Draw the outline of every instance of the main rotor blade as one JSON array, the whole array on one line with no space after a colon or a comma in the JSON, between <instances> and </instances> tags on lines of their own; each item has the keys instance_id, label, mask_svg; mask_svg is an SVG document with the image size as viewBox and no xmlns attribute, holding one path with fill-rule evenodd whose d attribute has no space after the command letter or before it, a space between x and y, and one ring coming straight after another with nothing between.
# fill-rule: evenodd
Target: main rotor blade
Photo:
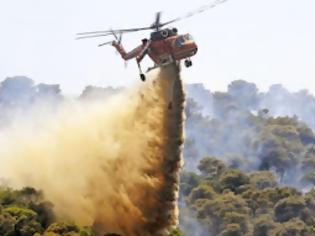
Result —
<instances>
[{"instance_id":1,"label":"main rotor blade","mask_svg":"<svg viewBox=\"0 0 315 236\"><path fill-rule=\"evenodd\" d=\"M198 14L202 13L215 7L227 1L228 0L216 0L202 6L194 11L190 12L187 13L187 14L169 21L162 24L161 23L161 27L162 27L175 22L186 19Z\"/></svg>"},{"instance_id":2,"label":"main rotor blade","mask_svg":"<svg viewBox=\"0 0 315 236\"><path fill-rule=\"evenodd\" d=\"M161 24L160 22L161 18L161 12L157 12L156 15L156 17L154 25L153 25L156 29L157 30L158 30Z\"/></svg>"},{"instance_id":3,"label":"main rotor blade","mask_svg":"<svg viewBox=\"0 0 315 236\"><path fill-rule=\"evenodd\" d=\"M84 32L76 34L78 35L85 35L102 34L107 34L118 33L116 34L123 33L127 33L140 31L153 29L151 28L153 27L144 27L142 28L136 28L124 29L112 30L100 31Z\"/></svg>"},{"instance_id":4,"label":"main rotor blade","mask_svg":"<svg viewBox=\"0 0 315 236\"><path fill-rule=\"evenodd\" d=\"M76 35L78 35L77 39L83 39L94 38L110 36L110 35L117 34L129 33L147 30L158 29L172 23L189 18L197 14L203 13L204 12L221 4L227 1L228 0L215 0L203 6L202 6L196 10L188 13L187 14L169 21L161 24L160 21L161 17L161 13L159 12L157 13L156 18L155 24L151 25L153 26L138 28L122 29L114 30L98 31L86 32L79 33Z\"/></svg>"},{"instance_id":5,"label":"main rotor blade","mask_svg":"<svg viewBox=\"0 0 315 236\"><path fill-rule=\"evenodd\" d=\"M75 39L79 40L84 39L94 38L105 37L113 35L111 33L108 33L104 34L92 35L80 36Z\"/></svg>"},{"instance_id":6,"label":"main rotor blade","mask_svg":"<svg viewBox=\"0 0 315 236\"><path fill-rule=\"evenodd\" d=\"M117 37L117 34L121 35L127 33L131 33L143 30L150 30L155 28L149 27L146 28L138 29L139 30L129 29L119 30L101 31L96 32L98 33L90 32L86 32L86 34L82 33L76 34L78 35L77 40L82 39L94 38L110 36L112 35Z\"/></svg>"}]
</instances>

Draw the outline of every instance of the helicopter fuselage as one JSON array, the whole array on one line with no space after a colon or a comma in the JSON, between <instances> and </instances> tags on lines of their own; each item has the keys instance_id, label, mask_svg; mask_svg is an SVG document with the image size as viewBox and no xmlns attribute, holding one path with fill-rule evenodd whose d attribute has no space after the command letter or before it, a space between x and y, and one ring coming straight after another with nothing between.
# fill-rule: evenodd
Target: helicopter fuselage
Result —
<instances>
[{"instance_id":1,"label":"helicopter fuselage","mask_svg":"<svg viewBox=\"0 0 315 236\"><path fill-rule=\"evenodd\" d=\"M197 53L198 49L197 45L190 34L186 34L178 35L177 33L177 29L173 28L174 29L165 29L160 31L154 32L151 35L150 41L151 41L150 45L147 50L149 57L153 60L156 65L159 65L175 61L179 61L183 59L189 58L193 56Z\"/></svg>"},{"instance_id":2,"label":"helicopter fuselage","mask_svg":"<svg viewBox=\"0 0 315 236\"><path fill-rule=\"evenodd\" d=\"M165 29L158 31L152 33L150 39L143 39L142 44L127 53L121 44L114 41L113 44L124 60L129 60L135 58L139 64L146 54L149 56L155 64L157 66L192 57L197 53L198 49L197 45L190 34L177 35L177 29L173 28L174 29Z\"/></svg>"}]
</instances>

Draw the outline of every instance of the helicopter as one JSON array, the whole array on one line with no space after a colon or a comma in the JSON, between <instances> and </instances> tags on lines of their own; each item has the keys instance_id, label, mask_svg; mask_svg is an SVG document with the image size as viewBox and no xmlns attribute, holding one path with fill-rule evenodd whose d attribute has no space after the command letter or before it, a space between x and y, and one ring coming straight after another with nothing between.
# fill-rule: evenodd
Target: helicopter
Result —
<instances>
[{"instance_id":1,"label":"helicopter","mask_svg":"<svg viewBox=\"0 0 315 236\"><path fill-rule=\"evenodd\" d=\"M198 47L190 33L183 34L179 34L177 28L173 27L163 28L166 26L181 20L188 18L212 8L228 0L216 0L205 5L194 11L190 12L185 15L163 23L161 23L161 12L157 12L156 15L155 22L150 26L146 27L125 29L98 31L78 33L77 35L77 39L99 38L100 37L114 36L115 39L98 45L100 47L107 45L112 45L125 61L136 59L141 80L145 82L146 77L142 69L141 62L147 54L154 63L153 67L148 68L146 72L156 68L168 65L172 63L179 63L183 60L186 67L188 68L192 66L191 58L198 52ZM142 31L146 31L147 30L152 30L149 39L145 38L143 39L141 44L129 52L125 50L121 43L123 34Z\"/></svg>"}]
</instances>

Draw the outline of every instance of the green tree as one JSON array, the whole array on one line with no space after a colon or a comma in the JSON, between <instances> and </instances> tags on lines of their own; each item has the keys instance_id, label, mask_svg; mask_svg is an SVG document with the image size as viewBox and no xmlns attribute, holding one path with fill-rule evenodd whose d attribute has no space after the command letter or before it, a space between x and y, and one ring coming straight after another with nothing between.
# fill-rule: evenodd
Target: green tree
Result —
<instances>
[{"instance_id":1,"label":"green tree","mask_svg":"<svg viewBox=\"0 0 315 236\"><path fill-rule=\"evenodd\" d=\"M227 224L239 224L241 229L243 233L246 233L248 229L249 217L249 209L245 201L240 197L231 192L222 195L218 195L214 200L208 200L204 202L202 206L198 209L197 215L200 220L210 223L209 230L215 235L217 235L226 228Z\"/></svg>"},{"instance_id":2,"label":"green tree","mask_svg":"<svg viewBox=\"0 0 315 236\"><path fill-rule=\"evenodd\" d=\"M271 216L266 214L262 215L259 216L259 217L255 219L253 223L254 225L253 236L268 236L270 235L272 230L276 227L276 225Z\"/></svg>"},{"instance_id":3,"label":"green tree","mask_svg":"<svg viewBox=\"0 0 315 236\"><path fill-rule=\"evenodd\" d=\"M84 227L80 227L72 223L58 222L51 224L46 230L43 235L44 236L55 236L59 235L68 236L92 236L94 235L91 229L91 228Z\"/></svg>"},{"instance_id":4,"label":"green tree","mask_svg":"<svg viewBox=\"0 0 315 236\"><path fill-rule=\"evenodd\" d=\"M0 235L13 235L15 232L15 226L16 222L14 218L10 215L9 214L1 213L0 216Z\"/></svg>"},{"instance_id":5,"label":"green tree","mask_svg":"<svg viewBox=\"0 0 315 236\"><path fill-rule=\"evenodd\" d=\"M193 188L194 188L200 183L201 179L197 174L190 172L182 172L180 178L180 186L181 192L184 196L188 196Z\"/></svg>"},{"instance_id":6,"label":"green tree","mask_svg":"<svg viewBox=\"0 0 315 236\"><path fill-rule=\"evenodd\" d=\"M248 184L249 184L249 177L238 169L231 169L227 171L221 176L219 181L221 186L222 191L227 190L227 189L232 191L236 193L237 193L243 190L240 188L243 187Z\"/></svg>"},{"instance_id":7,"label":"green tree","mask_svg":"<svg viewBox=\"0 0 315 236\"><path fill-rule=\"evenodd\" d=\"M198 168L204 177L217 177L222 175L227 168L223 161L220 160L213 157L207 157L203 159L199 162Z\"/></svg>"},{"instance_id":8,"label":"green tree","mask_svg":"<svg viewBox=\"0 0 315 236\"><path fill-rule=\"evenodd\" d=\"M12 189L5 187L0 187L0 205L5 206L13 204L17 202L18 196L17 191L13 191Z\"/></svg>"},{"instance_id":9,"label":"green tree","mask_svg":"<svg viewBox=\"0 0 315 236\"><path fill-rule=\"evenodd\" d=\"M289 221L282 224L280 224L272 231L271 235L274 236L310 236L315 234L309 234L309 231L307 227L304 222L298 219L293 219Z\"/></svg>"},{"instance_id":10,"label":"green tree","mask_svg":"<svg viewBox=\"0 0 315 236\"><path fill-rule=\"evenodd\" d=\"M181 229L176 228L178 229L173 229L169 235L170 236L184 236L184 234L179 230Z\"/></svg>"},{"instance_id":11,"label":"green tree","mask_svg":"<svg viewBox=\"0 0 315 236\"><path fill-rule=\"evenodd\" d=\"M16 235L27 236L31 236L37 232L42 232L42 228L39 222L36 221L37 213L29 209L13 206L6 208L2 210L2 215L7 216L6 219L10 219L14 223L13 228L14 226L14 234ZM10 228L9 231L11 231Z\"/></svg>"},{"instance_id":12,"label":"green tree","mask_svg":"<svg viewBox=\"0 0 315 236\"><path fill-rule=\"evenodd\" d=\"M269 171L256 171L258 172L254 172L249 175L251 185L252 183L256 189L259 189L272 188L277 186L277 182L275 176Z\"/></svg>"},{"instance_id":13,"label":"green tree","mask_svg":"<svg viewBox=\"0 0 315 236\"><path fill-rule=\"evenodd\" d=\"M240 236L245 235L242 232L240 225L236 224L228 224L224 230L218 235L223 236Z\"/></svg>"},{"instance_id":14,"label":"green tree","mask_svg":"<svg viewBox=\"0 0 315 236\"><path fill-rule=\"evenodd\" d=\"M294 197L289 197L281 200L276 204L274 209L276 221L280 222L284 222L289 220L293 218L297 218L300 217L302 212L305 208L305 202L303 198L304 197L300 197L292 196Z\"/></svg>"},{"instance_id":15,"label":"green tree","mask_svg":"<svg viewBox=\"0 0 315 236\"><path fill-rule=\"evenodd\" d=\"M212 187L208 185L204 184L202 184L192 190L187 200L189 204L194 204L197 200L204 199L213 200L216 195L216 194Z\"/></svg>"}]
</instances>

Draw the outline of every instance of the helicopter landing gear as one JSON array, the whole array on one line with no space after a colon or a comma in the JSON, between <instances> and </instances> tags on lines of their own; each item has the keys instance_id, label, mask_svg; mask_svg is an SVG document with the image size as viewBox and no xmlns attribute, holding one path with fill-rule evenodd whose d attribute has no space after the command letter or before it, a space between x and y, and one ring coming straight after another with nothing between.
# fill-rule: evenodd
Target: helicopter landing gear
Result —
<instances>
[{"instance_id":1,"label":"helicopter landing gear","mask_svg":"<svg viewBox=\"0 0 315 236\"><path fill-rule=\"evenodd\" d=\"M144 82L146 81L146 77L142 72L140 75L140 79Z\"/></svg>"},{"instance_id":2,"label":"helicopter landing gear","mask_svg":"<svg viewBox=\"0 0 315 236\"><path fill-rule=\"evenodd\" d=\"M137 62L138 67L140 75L140 79L144 82L146 81L146 77L144 73L143 74L141 66L139 62Z\"/></svg>"},{"instance_id":3,"label":"helicopter landing gear","mask_svg":"<svg viewBox=\"0 0 315 236\"><path fill-rule=\"evenodd\" d=\"M192 61L190 59L186 59L184 62L186 68L187 67L188 68L192 66Z\"/></svg>"}]
</instances>

